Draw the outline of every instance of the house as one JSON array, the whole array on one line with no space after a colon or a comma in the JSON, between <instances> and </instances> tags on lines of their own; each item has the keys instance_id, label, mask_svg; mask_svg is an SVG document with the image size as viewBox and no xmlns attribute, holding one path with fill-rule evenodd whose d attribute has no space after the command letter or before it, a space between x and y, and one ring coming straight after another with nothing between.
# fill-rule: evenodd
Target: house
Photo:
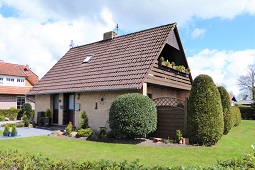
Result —
<instances>
[{"instance_id":1,"label":"house","mask_svg":"<svg viewBox=\"0 0 255 170\"><path fill-rule=\"evenodd\" d=\"M237 105L237 101L234 95L229 95L231 106L235 106L236 103Z\"/></svg>"},{"instance_id":2,"label":"house","mask_svg":"<svg viewBox=\"0 0 255 170\"><path fill-rule=\"evenodd\" d=\"M28 65L22 65L7 63L3 61L0 61L0 109L8 109L12 107L19 109L21 109L23 104L26 102L30 103L32 106L33 109L34 107L34 96L27 96L27 94L35 84L39 81L37 75L31 71Z\"/></svg>"},{"instance_id":3,"label":"house","mask_svg":"<svg viewBox=\"0 0 255 170\"><path fill-rule=\"evenodd\" d=\"M28 94L35 95L35 99L36 103L35 108L36 113L35 117L39 119L40 113L49 107L53 114L53 124L60 125L66 125L70 120L75 126L79 126L80 122L79 116L81 111L85 111L89 120L89 126L93 129L99 130L102 127L107 126L107 122L112 101L120 95L127 93L139 93L148 96L157 102L159 106L165 103L175 106L184 106L184 103L179 103L189 96L192 82L191 74L180 71L179 65L189 68L181 42L178 32L176 23L174 23L120 36L113 32L108 32L104 34L104 40L89 44L71 48L46 74L32 89ZM159 61L161 57L170 62L174 62L176 66L168 67Z\"/></svg>"},{"instance_id":4,"label":"house","mask_svg":"<svg viewBox=\"0 0 255 170\"><path fill-rule=\"evenodd\" d=\"M241 100L237 103L244 106L251 106L251 104L255 101L251 100L246 100L248 99L244 100Z\"/></svg>"}]
</instances>

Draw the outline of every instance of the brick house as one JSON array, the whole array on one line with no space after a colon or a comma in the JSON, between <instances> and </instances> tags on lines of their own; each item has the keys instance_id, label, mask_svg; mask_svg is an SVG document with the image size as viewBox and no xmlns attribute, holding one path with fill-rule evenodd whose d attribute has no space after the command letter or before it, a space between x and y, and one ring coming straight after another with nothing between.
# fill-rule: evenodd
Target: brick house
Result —
<instances>
[{"instance_id":1,"label":"brick house","mask_svg":"<svg viewBox=\"0 0 255 170\"><path fill-rule=\"evenodd\" d=\"M79 117L81 111L85 111L89 119L89 126L93 129L97 130L106 125L109 115L109 111L112 101L121 94L130 93L138 93L149 96L151 99L156 100L160 98L164 100L173 101L173 105L177 107L176 98L183 100L189 96L192 82L191 74L179 71L174 67L167 67L159 61L161 57L171 62L175 62L176 65L182 65L186 68L189 68L177 29L176 23L174 23L121 36L117 36L114 32L105 33L103 40L89 44L71 48L47 73L33 88L28 94L35 95L36 106L35 107L36 113L44 111L48 108L53 112L53 124L60 125L65 125L71 120L75 126L79 126L80 122Z\"/></svg>"},{"instance_id":2,"label":"brick house","mask_svg":"<svg viewBox=\"0 0 255 170\"><path fill-rule=\"evenodd\" d=\"M30 103L32 106L34 110L35 106L34 101L34 96L27 96L27 94L31 89L39 80L38 81L38 76L30 70L28 66L21 65L8 63L1 61L0 62L0 109L8 109L12 107L19 109L21 109L23 104L26 102Z\"/></svg>"}]
</instances>

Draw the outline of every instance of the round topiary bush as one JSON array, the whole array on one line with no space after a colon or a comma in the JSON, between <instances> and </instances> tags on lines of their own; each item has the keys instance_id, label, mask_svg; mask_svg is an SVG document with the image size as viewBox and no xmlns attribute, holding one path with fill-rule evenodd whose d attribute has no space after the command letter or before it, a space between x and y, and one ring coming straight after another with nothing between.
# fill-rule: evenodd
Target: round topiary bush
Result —
<instances>
[{"instance_id":1,"label":"round topiary bush","mask_svg":"<svg viewBox=\"0 0 255 170\"><path fill-rule=\"evenodd\" d=\"M156 130L157 126L157 112L156 107L154 103L149 97L138 94L133 93L131 94L125 94L120 96L116 99L113 102L110 109L109 118L109 125L111 129L115 132L119 133L121 136L126 137L133 137L136 135L141 135L148 134Z\"/></svg>"},{"instance_id":2,"label":"round topiary bush","mask_svg":"<svg viewBox=\"0 0 255 170\"><path fill-rule=\"evenodd\" d=\"M198 75L194 80L191 90L189 98L188 107L188 133L190 140L190 142L202 145L210 146L216 144L223 134L224 123L223 125L223 115L220 96L219 92L211 77L207 75Z\"/></svg>"},{"instance_id":3,"label":"round topiary bush","mask_svg":"<svg viewBox=\"0 0 255 170\"><path fill-rule=\"evenodd\" d=\"M223 86L219 86L218 89L220 93L221 101L223 112L224 125L224 129L223 134L226 135L228 134L232 127L232 116L230 112L230 108L231 104L230 103L230 99L227 91Z\"/></svg>"}]
</instances>

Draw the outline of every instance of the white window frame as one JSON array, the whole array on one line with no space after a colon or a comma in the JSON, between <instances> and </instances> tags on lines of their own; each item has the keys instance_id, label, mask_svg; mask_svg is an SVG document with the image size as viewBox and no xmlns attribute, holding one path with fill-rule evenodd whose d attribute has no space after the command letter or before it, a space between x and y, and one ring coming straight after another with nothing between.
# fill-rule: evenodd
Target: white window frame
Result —
<instances>
[{"instance_id":1,"label":"white window frame","mask_svg":"<svg viewBox=\"0 0 255 170\"><path fill-rule=\"evenodd\" d=\"M24 86L25 84L25 80L20 78L17 78L16 82L17 80L17 85Z\"/></svg>"},{"instance_id":2,"label":"white window frame","mask_svg":"<svg viewBox=\"0 0 255 170\"><path fill-rule=\"evenodd\" d=\"M25 96L18 96L16 98L16 108L18 109L22 109L24 103L26 103L26 98ZM18 105L18 98L20 98L18 97L23 98L25 99L25 101L22 105Z\"/></svg>"},{"instance_id":3,"label":"white window frame","mask_svg":"<svg viewBox=\"0 0 255 170\"><path fill-rule=\"evenodd\" d=\"M15 83L15 78L13 78L7 77L6 80L6 84L9 85L14 85L15 84L14 81Z\"/></svg>"}]
</instances>

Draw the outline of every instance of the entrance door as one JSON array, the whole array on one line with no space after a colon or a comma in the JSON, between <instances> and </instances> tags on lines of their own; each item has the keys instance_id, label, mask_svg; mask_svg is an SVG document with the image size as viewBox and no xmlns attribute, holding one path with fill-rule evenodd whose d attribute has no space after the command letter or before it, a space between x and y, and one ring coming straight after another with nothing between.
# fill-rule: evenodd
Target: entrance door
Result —
<instances>
[{"instance_id":1,"label":"entrance door","mask_svg":"<svg viewBox=\"0 0 255 170\"><path fill-rule=\"evenodd\" d=\"M64 94L64 105L63 110L64 108L63 113L63 125L65 125L69 123L70 120L74 126L75 123L74 121L75 107L75 97L74 99L75 95L73 94Z\"/></svg>"},{"instance_id":2,"label":"entrance door","mask_svg":"<svg viewBox=\"0 0 255 170\"><path fill-rule=\"evenodd\" d=\"M54 94L53 97L53 124L58 124L58 120L59 108L59 95L58 94Z\"/></svg>"}]
</instances>

